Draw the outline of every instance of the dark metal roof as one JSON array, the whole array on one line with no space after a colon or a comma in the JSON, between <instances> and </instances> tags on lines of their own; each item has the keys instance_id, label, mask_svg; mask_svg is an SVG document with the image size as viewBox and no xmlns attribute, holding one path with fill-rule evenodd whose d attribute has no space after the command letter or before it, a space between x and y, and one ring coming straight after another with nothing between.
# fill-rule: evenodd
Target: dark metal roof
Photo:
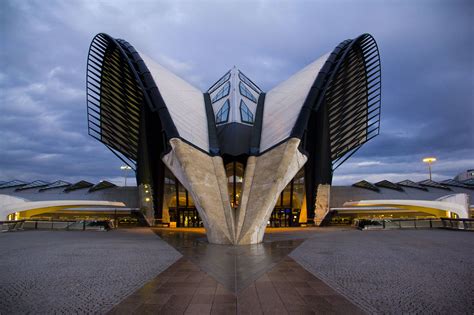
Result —
<instances>
[{"instance_id":1,"label":"dark metal roof","mask_svg":"<svg viewBox=\"0 0 474 315\"><path fill-rule=\"evenodd\" d=\"M16 191L26 190L28 189L44 187L49 185L50 183L41 180L37 180L16 189Z\"/></svg>"},{"instance_id":2,"label":"dark metal roof","mask_svg":"<svg viewBox=\"0 0 474 315\"><path fill-rule=\"evenodd\" d=\"M9 181L0 185L0 189L8 188L17 187L23 186L27 184L26 182L18 180L11 180L13 181Z\"/></svg>"},{"instance_id":3,"label":"dark metal roof","mask_svg":"<svg viewBox=\"0 0 474 315\"><path fill-rule=\"evenodd\" d=\"M448 190L450 190L452 189L448 187L439 183L428 179L429 180L424 180L417 183L423 186L431 187L436 188Z\"/></svg>"},{"instance_id":4,"label":"dark metal roof","mask_svg":"<svg viewBox=\"0 0 474 315\"><path fill-rule=\"evenodd\" d=\"M386 188L395 190L400 191L404 191L402 187L399 185L394 183L387 180L383 180L376 183L375 184L376 186Z\"/></svg>"},{"instance_id":5,"label":"dark metal roof","mask_svg":"<svg viewBox=\"0 0 474 315\"><path fill-rule=\"evenodd\" d=\"M105 189L116 187L116 185L108 181L105 181L105 180L98 183L89 189L89 192L92 192L100 190Z\"/></svg>"},{"instance_id":6,"label":"dark metal roof","mask_svg":"<svg viewBox=\"0 0 474 315\"><path fill-rule=\"evenodd\" d=\"M378 187L377 187L371 183L367 181L363 180L353 184L352 186L362 188L367 189L378 192L380 191Z\"/></svg>"},{"instance_id":7,"label":"dark metal roof","mask_svg":"<svg viewBox=\"0 0 474 315\"><path fill-rule=\"evenodd\" d=\"M417 183L407 179L408 180L401 181L397 183L398 185L408 187L422 190L427 191L429 190L427 188L422 186Z\"/></svg>"},{"instance_id":8,"label":"dark metal roof","mask_svg":"<svg viewBox=\"0 0 474 315\"><path fill-rule=\"evenodd\" d=\"M68 187L71 186L71 183L64 181L60 180L58 180L46 186L39 189L40 192L43 191L56 188Z\"/></svg>"},{"instance_id":9,"label":"dark metal roof","mask_svg":"<svg viewBox=\"0 0 474 315\"><path fill-rule=\"evenodd\" d=\"M78 182L74 184L73 184L65 189L64 188L64 192L69 192L75 190L83 189L88 188L93 186L95 185L91 183L83 180L82 180Z\"/></svg>"},{"instance_id":10,"label":"dark metal roof","mask_svg":"<svg viewBox=\"0 0 474 315\"><path fill-rule=\"evenodd\" d=\"M461 182L457 181L453 179L446 179L448 180L441 181L440 184L447 186L459 187L469 189L474 189L474 187L472 187Z\"/></svg>"},{"instance_id":11,"label":"dark metal roof","mask_svg":"<svg viewBox=\"0 0 474 315\"><path fill-rule=\"evenodd\" d=\"M474 186L474 178L469 179L465 180L462 182L462 183L469 186Z\"/></svg>"}]
</instances>

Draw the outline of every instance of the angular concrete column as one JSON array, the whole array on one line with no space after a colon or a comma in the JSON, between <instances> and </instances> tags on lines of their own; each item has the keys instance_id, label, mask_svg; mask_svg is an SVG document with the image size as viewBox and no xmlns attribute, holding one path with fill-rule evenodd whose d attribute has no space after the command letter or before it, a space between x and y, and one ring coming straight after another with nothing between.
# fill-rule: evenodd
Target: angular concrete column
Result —
<instances>
[{"instance_id":1,"label":"angular concrete column","mask_svg":"<svg viewBox=\"0 0 474 315\"><path fill-rule=\"evenodd\" d=\"M317 189L317 196L315 205L314 218L314 222L316 226L321 226L322 223L326 216L329 212L330 208L330 185L320 184Z\"/></svg>"},{"instance_id":2,"label":"angular concrete column","mask_svg":"<svg viewBox=\"0 0 474 315\"><path fill-rule=\"evenodd\" d=\"M243 183L241 202L239 209L237 210L236 239L236 244L253 244L262 242L267 223L278 199L283 190L307 161L307 157L298 150L300 140L296 138L292 138L260 156L252 156L248 158Z\"/></svg>"},{"instance_id":3,"label":"angular concrete column","mask_svg":"<svg viewBox=\"0 0 474 315\"><path fill-rule=\"evenodd\" d=\"M192 196L197 210L203 222L206 229L207 238L210 243L223 244L235 244L234 211L231 207L227 187L227 179L224 167L222 157L212 157L206 154L177 138L172 138L170 142L172 150L161 159L165 164Z\"/></svg>"},{"instance_id":4,"label":"angular concrete column","mask_svg":"<svg viewBox=\"0 0 474 315\"><path fill-rule=\"evenodd\" d=\"M174 138L170 142L172 150L163 157L163 161L192 196L196 207L203 221L209 242L219 244L253 244L262 242L267 223L281 192L303 166L307 159L298 149L300 140L295 138L289 140L258 157L252 156L248 158L243 183L240 206L237 210L232 209L230 202L224 165L221 157L211 157L179 139Z\"/></svg>"}]
</instances>

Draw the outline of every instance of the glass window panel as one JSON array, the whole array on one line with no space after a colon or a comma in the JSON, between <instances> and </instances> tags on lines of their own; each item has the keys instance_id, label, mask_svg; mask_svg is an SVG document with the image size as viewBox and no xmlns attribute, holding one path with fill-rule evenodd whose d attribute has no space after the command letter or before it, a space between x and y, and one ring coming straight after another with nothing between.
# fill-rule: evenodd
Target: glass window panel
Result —
<instances>
[{"instance_id":1,"label":"glass window panel","mask_svg":"<svg viewBox=\"0 0 474 315\"><path fill-rule=\"evenodd\" d=\"M240 202L244 173L245 169L242 163L235 162L231 162L226 164L225 168L228 184L228 191L230 203L232 208L238 208Z\"/></svg>"},{"instance_id":2,"label":"glass window panel","mask_svg":"<svg viewBox=\"0 0 474 315\"><path fill-rule=\"evenodd\" d=\"M229 71L210 88L209 87L208 93L212 93L216 90L224 83L229 80L231 75L230 71Z\"/></svg>"},{"instance_id":3,"label":"glass window panel","mask_svg":"<svg viewBox=\"0 0 474 315\"><path fill-rule=\"evenodd\" d=\"M216 124L224 123L228 121L228 119L230 108L230 103L228 99L227 99L216 115Z\"/></svg>"},{"instance_id":4,"label":"glass window panel","mask_svg":"<svg viewBox=\"0 0 474 315\"><path fill-rule=\"evenodd\" d=\"M240 105L241 121L246 123L253 124L254 122L254 118L253 114L243 100L241 100Z\"/></svg>"},{"instance_id":5,"label":"glass window panel","mask_svg":"<svg viewBox=\"0 0 474 315\"><path fill-rule=\"evenodd\" d=\"M213 103L227 96L229 96L228 95L230 91L230 82L226 82L226 83L212 99L212 103Z\"/></svg>"},{"instance_id":6,"label":"glass window panel","mask_svg":"<svg viewBox=\"0 0 474 315\"><path fill-rule=\"evenodd\" d=\"M247 88L243 82L239 82L239 86L240 94L255 103L257 102L257 99L253 95Z\"/></svg>"},{"instance_id":7,"label":"glass window panel","mask_svg":"<svg viewBox=\"0 0 474 315\"><path fill-rule=\"evenodd\" d=\"M305 194L304 179L304 168L302 168L297 174L293 180L294 187L293 190L293 208L296 209L301 209L303 202Z\"/></svg>"},{"instance_id":8,"label":"glass window panel","mask_svg":"<svg viewBox=\"0 0 474 315\"><path fill-rule=\"evenodd\" d=\"M239 78L251 88L257 93L260 94L261 92L261 90L249 79L241 72L239 70Z\"/></svg>"}]
</instances>

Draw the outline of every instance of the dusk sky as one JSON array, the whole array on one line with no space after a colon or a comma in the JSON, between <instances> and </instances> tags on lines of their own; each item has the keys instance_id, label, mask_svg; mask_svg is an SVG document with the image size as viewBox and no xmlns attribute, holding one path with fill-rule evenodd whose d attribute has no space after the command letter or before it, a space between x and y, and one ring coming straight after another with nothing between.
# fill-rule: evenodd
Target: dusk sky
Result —
<instances>
[{"instance_id":1,"label":"dusk sky","mask_svg":"<svg viewBox=\"0 0 474 315\"><path fill-rule=\"evenodd\" d=\"M95 34L103 32L128 41L136 48L204 91L234 64L265 91L270 89L322 55L330 51L342 41L366 33L372 34L378 43L382 65L382 107L380 135L366 144L342 166L336 170L333 185L351 184L363 179L375 182L384 178L395 182L406 179L418 181L428 178L427 166L420 161L427 155L439 158L433 166L433 180L445 180L474 166L474 1L218 1L49 1L1 0L0 8L0 182L15 179L30 181L38 179L49 181L61 179L72 182L82 179L94 182L104 179L123 184L122 163L103 145L88 135L87 128L85 83L86 61L89 45Z\"/></svg>"}]
</instances>

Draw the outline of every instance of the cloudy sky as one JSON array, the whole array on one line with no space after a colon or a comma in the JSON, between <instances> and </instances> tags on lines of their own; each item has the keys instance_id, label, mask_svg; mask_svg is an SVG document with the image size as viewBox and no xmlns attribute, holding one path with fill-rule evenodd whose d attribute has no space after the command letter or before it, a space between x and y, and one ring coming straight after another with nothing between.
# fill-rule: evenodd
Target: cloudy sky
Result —
<instances>
[{"instance_id":1,"label":"cloudy sky","mask_svg":"<svg viewBox=\"0 0 474 315\"><path fill-rule=\"evenodd\" d=\"M404 179L421 180L427 178L427 168L420 160L426 156L436 156L439 160L433 167L435 181L450 178L474 165L474 1L441 1L216 1L103 1L1 0L0 9L0 180L20 179L30 181L38 179L75 181L84 179L95 182L104 178L121 184L120 161L103 145L87 135L85 88L86 58L89 44L95 34L104 32L127 41L185 79L204 90L235 64L263 89L267 91L344 40L366 32L372 34L378 42L382 60L382 110L381 133L336 171L334 184L349 184L362 179L373 181L384 179L399 181Z\"/></svg>"}]
</instances>

